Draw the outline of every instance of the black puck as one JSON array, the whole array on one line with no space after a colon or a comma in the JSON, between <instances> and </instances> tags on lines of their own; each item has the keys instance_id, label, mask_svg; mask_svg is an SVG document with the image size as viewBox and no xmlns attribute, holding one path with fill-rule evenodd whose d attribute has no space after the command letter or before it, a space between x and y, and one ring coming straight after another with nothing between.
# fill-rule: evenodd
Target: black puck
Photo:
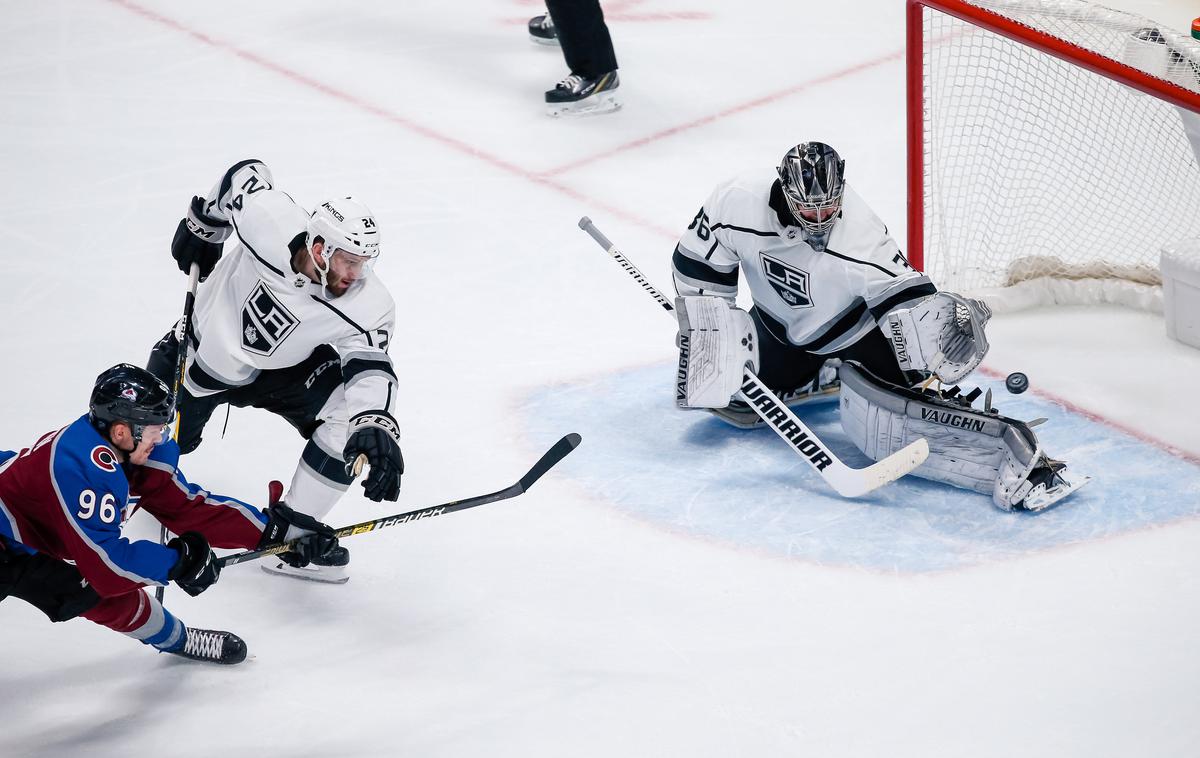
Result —
<instances>
[{"instance_id":1,"label":"black puck","mask_svg":"<svg viewBox=\"0 0 1200 758\"><path fill-rule=\"evenodd\" d=\"M1029 382L1028 378L1024 373L1018 372L1010 373L1006 378L1005 385L1008 391L1013 394L1020 394L1026 391L1029 387Z\"/></svg>"}]
</instances>

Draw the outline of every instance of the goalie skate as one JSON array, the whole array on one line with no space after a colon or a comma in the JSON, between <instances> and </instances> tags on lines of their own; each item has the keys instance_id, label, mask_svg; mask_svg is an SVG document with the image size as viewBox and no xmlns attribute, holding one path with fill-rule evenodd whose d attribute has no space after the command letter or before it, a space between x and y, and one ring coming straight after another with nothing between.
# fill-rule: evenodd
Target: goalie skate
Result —
<instances>
[{"instance_id":1,"label":"goalie skate","mask_svg":"<svg viewBox=\"0 0 1200 758\"><path fill-rule=\"evenodd\" d=\"M1030 476L1030 482L1035 484L1016 509L1034 512L1040 512L1053 506L1089 482L1092 477L1084 475L1072 475L1069 480L1065 475L1066 463L1044 458L1043 466L1036 469Z\"/></svg>"},{"instance_id":2,"label":"goalie skate","mask_svg":"<svg viewBox=\"0 0 1200 758\"><path fill-rule=\"evenodd\" d=\"M779 396L785 406L793 410L802 406L830 400L837 400L841 385L835 367L828 364L822 367L817 377L812 383ZM765 424L762 418L747 404L739 400L734 400L728 407L717 409L709 409L711 413L730 425L742 429L753 429Z\"/></svg>"}]
</instances>

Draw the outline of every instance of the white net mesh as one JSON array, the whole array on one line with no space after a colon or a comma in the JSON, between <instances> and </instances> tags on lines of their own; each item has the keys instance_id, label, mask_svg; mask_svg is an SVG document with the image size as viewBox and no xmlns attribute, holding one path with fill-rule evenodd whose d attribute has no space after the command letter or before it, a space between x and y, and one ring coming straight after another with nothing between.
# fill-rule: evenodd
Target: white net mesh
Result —
<instances>
[{"instance_id":1,"label":"white net mesh","mask_svg":"<svg viewBox=\"0 0 1200 758\"><path fill-rule=\"evenodd\" d=\"M924 8L924 209L925 267L942 288L963 292L1008 286L1028 278L1119 278L1158 284L1158 254L1163 245L1200 233L1200 168L1185 123L1200 137L1200 116L1080 67L936 10ZM1139 17L1075 0L974 0L970 3L1200 94L1200 43Z\"/></svg>"}]
</instances>

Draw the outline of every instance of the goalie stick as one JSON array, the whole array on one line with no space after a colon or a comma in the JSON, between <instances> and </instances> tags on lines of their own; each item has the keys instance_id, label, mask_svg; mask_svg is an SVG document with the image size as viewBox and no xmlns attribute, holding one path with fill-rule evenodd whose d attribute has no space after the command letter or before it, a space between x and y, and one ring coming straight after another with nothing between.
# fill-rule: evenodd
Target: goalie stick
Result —
<instances>
[{"instance_id":1,"label":"goalie stick","mask_svg":"<svg viewBox=\"0 0 1200 758\"><path fill-rule=\"evenodd\" d=\"M748 367L744 370L741 388L736 396L745 402L840 495L852 498L864 495L909 473L925 461L929 453L928 442L923 438L863 469L852 468L843 463ZM596 227L586 215L579 222L579 227L586 232L602 247L669 313L675 310L673 305Z\"/></svg>"},{"instance_id":2,"label":"goalie stick","mask_svg":"<svg viewBox=\"0 0 1200 758\"><path fill-rule=\"evenodd\" d=\"M450 502L342 527L335 531L335 536L341 538L361 534L383 528L412 522L519 496L528 490L540 478L580 444L582 438L576 433L570 433L553 445L517 483L493 493ZM233 554L217 560L222 568L287 551L294 546L295 541L266 546L260 549Z\"/></svg>"}]
</instances>

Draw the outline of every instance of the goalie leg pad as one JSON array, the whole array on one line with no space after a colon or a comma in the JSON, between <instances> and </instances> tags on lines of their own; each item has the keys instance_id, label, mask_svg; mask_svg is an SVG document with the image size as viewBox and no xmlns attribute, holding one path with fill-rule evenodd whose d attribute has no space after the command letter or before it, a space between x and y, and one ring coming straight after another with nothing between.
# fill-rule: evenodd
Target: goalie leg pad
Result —
<instances>
[{"instance_id":1,"label":"goalie leg pad","mask_svg":"<svg viewBox=\"0 0 1200 758\"><path fill-rule=\"evenodd\" d=\"M859 363L845 362L840 371L842 386L840 416L842 427L858 448L876 461L924 436L931 450L928 459L912 473L920 477L991 495L995 505L1004 510L1041 510L1057 502L1088 481L1087 477L1067 479L1064 464L1047 458L1033 430L1025 423L994 413L977 411L968 405L884 382L865 371Z\"/></svg>"},{"instance_id":2,"label":"goalie leg pad","mask_svg":"<svg viewBox=\"0 0 1200 758\"><path fill-rule=\"evenodd\" d=\"M758 366L758 335L749 313L730 305L724 298L708 296L689 296L676 299L676 311L679 321L679 340L680 354L676 384L676 401L681 408L725 408L741 388L744 368L749 365L753 371Z\"/></svg>"}]
</instances>

